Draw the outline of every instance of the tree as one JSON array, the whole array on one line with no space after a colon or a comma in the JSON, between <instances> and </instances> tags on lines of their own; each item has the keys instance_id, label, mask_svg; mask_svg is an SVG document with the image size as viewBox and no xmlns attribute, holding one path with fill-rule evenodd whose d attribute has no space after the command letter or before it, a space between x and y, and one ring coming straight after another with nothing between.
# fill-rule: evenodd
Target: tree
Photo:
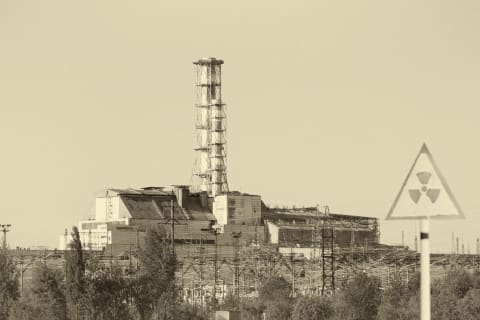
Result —
<instances>
[{"instance_id":1,"label":"tree","mask_svg":"<svg viewBox=\"0 0 480 320\"><path fill-rule=\"evenodd\" d=\"M432 318L440 320L450 320L463 319L459 313L459 301L463 299L466 295L478 282L474 281L476 276L462 269L454 269L449 271L445 277L433 284L432 293Z\"/></svg>"},{"instance_id":2,"label":"tree","mask_svg":"<svg viewBox=\"0 0 480 320\"><path fill-rule=\"evenodd\" d=\"M70 250L66 251L66 272L66 287L69 299L76 305L77 305L82 297L83 291L83 284L85 269L85 264L83 258L83 253L82 246L79 234L77 227L73 226L71 234L72 240L69 245Z\"/></svg>"},{"instance_id":3,"label":"tree","mask_svg":"<svg viewBox=\"0 0 480 320\"><path fill-rule=\"evenodd\" d=\"M380 305L378 309L378 320L388 320L392 319L401 320L407 320L415 318L419 310L411 307L415 305L415 300L419 298L416 277L407 285L399 275L396 275L391 281L391 286L385 290L382 296Z\"/></svg>"},{"instance_id":4,"label":"tree","mask_svg":"<svg viewBox=\"0 0 480 320\"><path fill-rule=\"evenodd\" d=\"M444 279L440 283L440 289L442 290L447 289L456 297L460 299L464 297L469 290L473 288L475 283L474 280L474 275L467 271L463 269L453 269L448 272Z\"/></svg>"},{"instance_id":5,"label":"tree","mask_svg":"<svg viewBox=\"0 0 480 320\"><path fill-rule=\"evenodd\" d=\"M208 315L203 309L187 303L182 303L174 306L170 311L169 318L177 320L205 320L209 319Z\"/></svg>"},{"instance_id":6,"label":"tree","mask_svg":"<svg viewBox=\"0 0 480 320\"><path fill-rule=\"evenodd\" d=\"M170 242L163 227L157 227L148 229L145 237L145 247L139 252L139 259L141 266L139 274L132 282L132 294L134 298L134 303L139 314L141 320L148 319L156 309L159 313L161 309L166 316L168 306L174 303L176 299L175 278L176 258L171 249Z\"/></svg>"},{"instance_id":7,"label":"tree","mask_svg":"<svg viewBox=\"0 0 480 320\"><path fill-rule=\"evenodd\" d=\"M267 319L289 319L291 314L292 309L291 288L290 284L282 277L271 277L263 280L259 289L259 301L263 304L266 314Z\"/></svg>"},{"instance_id":8,"label":"tree","mask_svg":"<svg viewBox=\"0 0 480 320\"><path fill-rule=\"evenodd\" d=\"M292 320L324 320L333 319L334 311L331 299L324 297L298 297L295 304L293 308L292 316Z\"/></svg>"},{"instance_id":9,"label":"tree","mask_svg":"<svg viewBox=\"0 0 480 320\"><path fill-rule=\"evenodd\" d=\"M475 320L479 318L480 312L480 289L473 289L469 290L467 294L458 302L458 314L460 319L465 320Z\"/></svg>"},{"instance_id":10,"label":"tree","mask_svg":"<svg viewBox=\"0 0 480 320\"><path fill-rule=\"evenodd\" d=\"M228 291L219 307L219 310L232 311L239 311L241 307L241 302L239 298L231 291Z\"/></svg>"},{"instance_id":11,"label":"tree","mask_svg":"<svg viewBox=\"0 0 480 320\"><path fill-rule=\"evenodd\" d=\"M100 319L104 320L115 319L124 319L122 320L132 319L128 305L129 291L129 286L127 280L123 277L121 269L118 266L114 265L109 268L100 268L98 265L96 271L90 274L84 279L85 287L85 294L83 304L87 310L90 319Z\"/></svg>"},{"instance_id":12,"label":"tree","mask_svg":"<svg viewBox=\"0 0 480 320\"><path fill-rule=\"evenodd\" d=\"M433 290L432 299L432 319L441 320L460 320L458 313L457 306L457 301L458 299L453 292L447 289L442 289L438 288Z\"/></svg>"},{"instance_id":13,"label":"tree","mask_svg":"<svg viewBox=\"0 0 480 320\"><path fill-rule=\"evenodd\" d=\"M377 316L378 306L380 305L381 297L380 282L378 278L370 276L364 273L359 273L342 289L339 298L338 296L339 301L336 312L338 313L341 319L358 320L366 320L375 319Z\"/></svg>"},{"instance_id":14,"label":"tree","mask_svg":"<svg viewBox=\"0 0 480 320\"><path fill-rule=\"evenodd\" d=\"M19 296L18 277L18 273L16 269L16 266L12 258L8 253L7 250L0 250L0 320L7 319L9 314L10 309L12 305L17 299Z\"/></svg>"},{"instance_id":15,"label":"tree","mask_svg":"<svg viewBox=\"0 0 480 320\"><path fill-rule=\"evenodd\" d=\"M70 250L67 251L65 255L66 263L65 267L66 279L66 287L67 299L69 307L69 313L76 319L78 318L79 310L81 307L82 300L84 296L84 284L85 264L83 258L83 252L82 245L77 227L74 226L71 233L72 239L69 245Z\"/></svg>"},{"instance_id":16,"label":"tree","mask_svg":"<svg viewBox=\"0 0 480 320\"><path fill-rule=\"evenodd\" d=\"M41 308L32 296L31 291L25 291L21 297L15 302L11 309L9 320L26 320L24 319L33 320L45 320L42 313Z\"/></svg>"},{"instance_id":17,"label":"tree","mask_svg":"<svg viewBox=\"0 0 480 320\"><path fill-rule=\"evenodd\" d=\"M262 316L265 310L265 306L257 299L243 299L240 306L240 310L242 314L242 319L249 320L254 320L263 319L263 317Z\"/></svg>"},{"instance_id":18,"label":"tree","mask_svg":"<svg viewBox=\"0 0 480 320\"><path fill-rule=\"evenodd\" d=\"M61 271L51 268L45 263L40 263L34 269L31 293L37 306L39 307L39 311L43 319L62 320L67 319L67 308L63 285L62 282L63 275Z\"/></svg>"}]
</instances>

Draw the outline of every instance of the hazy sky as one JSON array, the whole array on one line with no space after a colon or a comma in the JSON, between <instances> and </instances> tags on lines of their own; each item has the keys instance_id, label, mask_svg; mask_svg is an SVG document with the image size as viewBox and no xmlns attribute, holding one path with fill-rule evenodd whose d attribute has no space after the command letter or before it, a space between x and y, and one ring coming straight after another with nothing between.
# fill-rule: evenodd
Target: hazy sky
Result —
<instances>
[{"instance_id":1,"label":"hazy sky","mask_svg":"<svg viewBox=\"0 0 480 320\"><path fill-rule=\"evenodd\" d=\"M0 223L14 224L8 238L11 246L49 245L55 247L64 229L93 214L95 195L105 187L135 187L189 184L194 160L194 59L212 56L226 60L223 70L223 98L227 104L228 128L228 174L230 189L261 195L269 205L329 205L332 212L381 217L382 242L399 243L404 229L407 244L412 245L417 222L385 222L385 217L422 143L426 142L468 219L431 223L432 249L450 251L452 231L465 242L465 251L475 252L475 239L480 236L480 110L480 2L476 0L388 1L384 0L318 1L132 1L0 0Z\"/></svg>"}]
</instances>

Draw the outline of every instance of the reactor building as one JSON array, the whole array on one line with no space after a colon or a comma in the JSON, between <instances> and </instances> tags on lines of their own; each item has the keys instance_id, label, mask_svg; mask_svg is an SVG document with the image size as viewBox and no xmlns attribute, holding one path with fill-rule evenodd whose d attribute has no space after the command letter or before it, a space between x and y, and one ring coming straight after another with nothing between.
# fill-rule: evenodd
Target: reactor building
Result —
<instances>
[{"instance_id":1,"label":"reactor building","mask_svg":"<svg viewBox=\"0 0 480 320\"><path fill-rule=\"evenodd\" d=\"M196 76L195 130L196 134L195 159L191 185L176 185L169 187L153 187L120 189L114 188L108 189L95 199L95 216L77 224L84 250L103 251L113 256L124 254L142 247L146 230L152 226L166 225L165 229L170 232L170 225L174 222L174 243L178 246L176 251L179 258L189 254L189 247L195 244L220 245L224 248L239 246L276 246L279 252L301 252L306 258L315 256L315 250L328 234L329 240L336 247L346 247L355 244L378 244L379 238L378 218L330 213L327 207L291 208L268 207L262 200L261 196L230 190L228 185L226 159L226 114L221 92L221 71L224 61L214 58L204 58L195 62ZM68 249L69 237L67 230L59 239L59 249ZM325 229L332 231L325 234Z\"/></svg>"}]
</instances>

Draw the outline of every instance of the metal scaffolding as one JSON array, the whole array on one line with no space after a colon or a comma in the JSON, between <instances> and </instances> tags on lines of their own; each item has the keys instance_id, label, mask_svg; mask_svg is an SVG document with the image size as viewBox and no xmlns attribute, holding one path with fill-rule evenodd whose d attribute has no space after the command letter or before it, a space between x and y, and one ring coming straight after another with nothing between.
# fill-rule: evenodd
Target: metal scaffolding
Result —
<instances>
[{"instance_id":1,"label":"metal scaffolding","mask_svg":"<svg viewBox=\"0 0 480 320\"><path fill-rule=\"evenodd\" d=\"M221 66L224 61L213 58L206 58L193 62L196 66L196 156L192 179L192 187L193 191L206 191L209 195L214 196L228 191L226 171L226 125L225 104L222 103L221 92Z\"/></svg>"}]
</instances>

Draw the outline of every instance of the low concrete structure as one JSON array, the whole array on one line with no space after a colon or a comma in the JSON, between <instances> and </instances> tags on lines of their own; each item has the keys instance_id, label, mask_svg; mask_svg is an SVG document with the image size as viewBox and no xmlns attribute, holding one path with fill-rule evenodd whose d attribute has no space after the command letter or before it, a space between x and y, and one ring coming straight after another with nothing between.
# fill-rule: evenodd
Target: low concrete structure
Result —
<instances>
[{"instance_id":1,"label":"low concrete structure","mask_svg":"<svg viewBox=\"0 0 480 320\"><path fill-rule=\"evenodd\" d=\"M216 311L215 316L215 320L240 320L241 318L241 312L239 311Z\"/></svg>"}]
</instances>

